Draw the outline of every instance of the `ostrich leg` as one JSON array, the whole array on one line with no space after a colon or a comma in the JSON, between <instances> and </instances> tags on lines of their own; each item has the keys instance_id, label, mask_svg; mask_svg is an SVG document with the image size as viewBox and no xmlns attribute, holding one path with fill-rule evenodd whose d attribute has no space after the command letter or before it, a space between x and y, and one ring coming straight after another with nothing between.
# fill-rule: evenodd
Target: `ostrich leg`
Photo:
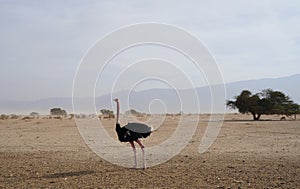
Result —
<instances>
[{"instance_id":1,"label":"ostrich leg","mask_svg":"<svg viewBox=\"0 0 300 189\"><path fill-rule=\"evenodd\" d=\"M137 140L136 142L138 143L141 148L142 152L142 159L143 169L146 169L145 152L144 146L141 140Z\"/></svg>"},{"instance_id":2,"label":"ostrich leg","mask_svg":"<svg viewBox=\"0 0 300 189\"><path fill-rule=\"evenodd\" d=\"M135 142L130 142L132 148L134 153L134 167L132 168L137 168L137 163L136 150L134 143Z\"/></svg>"}]
</instances>

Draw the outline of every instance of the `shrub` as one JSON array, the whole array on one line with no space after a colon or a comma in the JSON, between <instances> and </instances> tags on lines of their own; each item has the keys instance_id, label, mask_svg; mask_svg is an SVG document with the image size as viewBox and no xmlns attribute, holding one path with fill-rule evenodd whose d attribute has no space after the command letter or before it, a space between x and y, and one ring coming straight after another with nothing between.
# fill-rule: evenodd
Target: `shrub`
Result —
<instances>
[{"instance_id":1,"label":"shrub","mask_svg":"<svg viewBox=\"0 0 300 189\"><path fill-rule=\"evenodd\" d=\"M9 116L5 114L1 114L0 117L1 120L9 119Z\"/></svg>"},{"instance_id":2,"label":"shrub","mask_svg":"<svg viewBox=\"0 0 300 189\"><path fill-rule=\"evenodd\" d=\"M64 110L60 108L52 108L50 111L50 115L59 116L67 116L67 112Z\"/></svg>"},{"instance_id":3,"label":"shrub","mask_svg":"<svg viewBox=\"0 0 300 189\"><path fill-rule=\"evenodd\" d=\"M36 112L32 112L28 115L35 117L38 117L39 115L40 114Z\"/></svg>"},{"instance_id":4,"label":"shrub","mask_svg":"<svg viewBox=\"0 0 300 189\"><path fill-rule=\"evenodd\" d=\"M17 119L21 116L19 116L15 114L11 114L10 117L10 119Z\"/></svg>"}]
</instances>

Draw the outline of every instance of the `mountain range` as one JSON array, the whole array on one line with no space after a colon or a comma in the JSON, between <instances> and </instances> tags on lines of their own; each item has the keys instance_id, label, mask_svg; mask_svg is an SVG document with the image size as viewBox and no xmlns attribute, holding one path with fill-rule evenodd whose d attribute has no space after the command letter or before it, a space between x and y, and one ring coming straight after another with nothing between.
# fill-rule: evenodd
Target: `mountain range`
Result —
<instances>
[{"instance_id":1,"label":"mountain range","mask_svg":"<svg viewBox=\"0 0 300 189\"><path fill-rule=\"evenodd\" d=\"M122 111L125 111L129 109L134 109L142 112L159 113L163 112L167 113L177 113L182 111L185 113L193 113L197 112L204 113L210 112L211 108L211 98L210 87L219 87L217 84L213 86L206 86L193 89L186 89L178 90L155 88L142 91L134 91L130 93L127 91L123 91L96 97L95 102L96 110L105 109L113 109L112 97L118 97L122 103L121 104ZM287 95L295 102L299 104L300 102L300 91L297 87L300 82L300 74L290 76L277 78L270 78L233 82L225 84L226 92L226 99L232 99L239 94L241 91L246 89L254 93L260 92L263 89L270 88L274 90L278 90L283 92ZM48 114L50 109L54 107L60 107L68 112L73 112L72 103L72 98L50 98L33 101L4 101L0 102L0 113L14 113L27 114L34 111L43 114ZM85 102L90 101L92 98L77 98L73 100L78 105L75 113L92 113L90 108ZM218 102L217 100L218 105L216 110L221 112L224 107L226 102ZM199 101L199 106L197 106L197 97ZM128 98L126 97L130 94Z\"/></svg>"}]
</instances>

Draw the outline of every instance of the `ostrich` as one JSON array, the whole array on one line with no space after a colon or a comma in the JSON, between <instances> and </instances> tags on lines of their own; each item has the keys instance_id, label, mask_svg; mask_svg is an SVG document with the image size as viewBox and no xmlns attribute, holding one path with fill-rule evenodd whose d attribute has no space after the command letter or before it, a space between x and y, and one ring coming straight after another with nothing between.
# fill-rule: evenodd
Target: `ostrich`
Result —
<instances>
[{"instance_id":1,"label":"ostrich","mask_svg":"<svg viewBox=\"0 0 300 189\"><path fill-rule=\"evenodd\" d=\"M152 132L152 128L147 125L139 123L129 123L125 126L121 127L119 123L119 115L120 107L118 98L114 99L112 99L116 102L117 108L116 127L115 129L117 133L119 141L122 142L128 142L130 143L133 150L134 156L134 168L138 168L137 167L136 148L134 142L138 143L141 148L142 152L142 157L143 169L147 168L146 167L145 158L145 151L144 146L141 140L139 139L148 137L151 133Z\"/></svg>"}]
</instances>

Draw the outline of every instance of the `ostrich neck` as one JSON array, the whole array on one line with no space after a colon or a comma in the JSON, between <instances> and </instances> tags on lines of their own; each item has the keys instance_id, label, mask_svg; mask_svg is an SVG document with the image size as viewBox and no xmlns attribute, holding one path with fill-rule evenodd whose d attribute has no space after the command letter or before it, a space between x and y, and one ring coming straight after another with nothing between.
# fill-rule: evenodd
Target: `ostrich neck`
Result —
<instances>
[{"instance_id":1,"label":"ostrich neck","mask_svg":"<svg viewBox=\"0 0 300 189\"><path fill-rule=\"evenodd\" d=\"M118 101L116 102L117 104L117 117L116 115L117 119L116 117L117 120L117 124L119 121L119 116L120 106Z\"/></svg>"}]
</instances>

